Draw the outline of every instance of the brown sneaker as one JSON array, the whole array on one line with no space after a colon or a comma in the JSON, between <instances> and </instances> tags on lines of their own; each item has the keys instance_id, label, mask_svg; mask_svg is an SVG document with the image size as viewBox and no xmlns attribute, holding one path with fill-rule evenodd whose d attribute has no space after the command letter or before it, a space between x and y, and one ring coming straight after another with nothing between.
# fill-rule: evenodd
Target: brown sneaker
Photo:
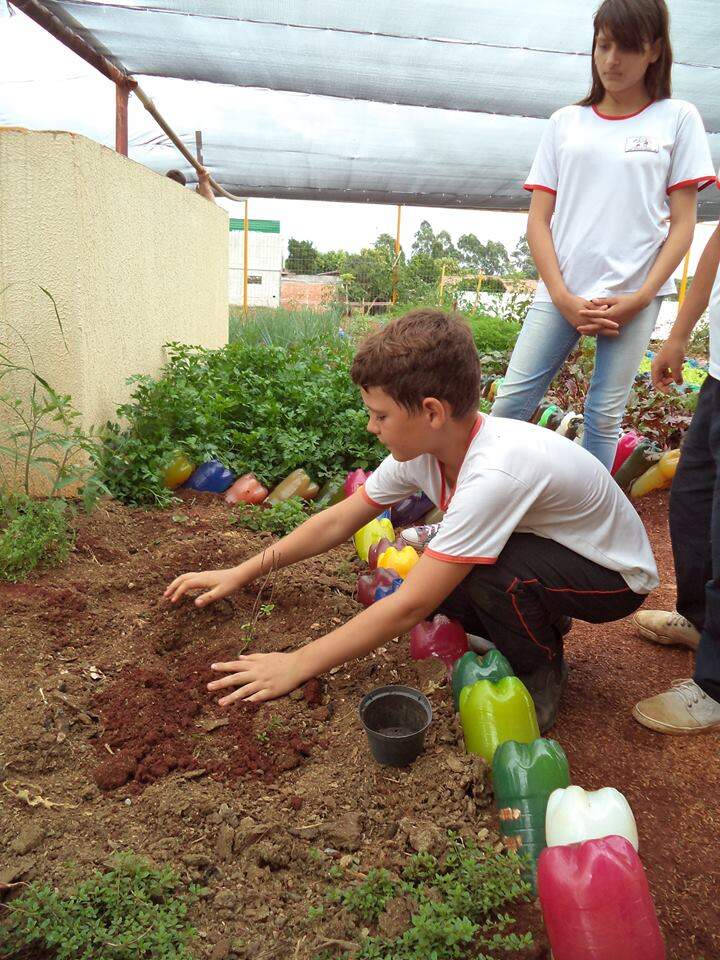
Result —
<instances>
[{"instance_id":1,"label":"brown sneaker","mask_svg":"<svg viewBox=\"0 0 720 960\"><path fill-rule=\"evenodd\" d=\"M677 612L658 610L640 610L633 615L632 620L640 636L663 645L682 645L696 651L699 644L700 634L688 620Z\"/></svg>"},{"instance_id":2,"label":"brown sneaker","mask_svg":"<svg viewBox=\"0 0 720 960\"><path fill-rule=\"evenodd\" d=\"M688 734L697 734L715 731L720 733L720 703L712 699L691 679L674 681L671 689L637 703L633 710L633 716L639 723L657 732L679 735Z\"/></svg>"}]
</instances>

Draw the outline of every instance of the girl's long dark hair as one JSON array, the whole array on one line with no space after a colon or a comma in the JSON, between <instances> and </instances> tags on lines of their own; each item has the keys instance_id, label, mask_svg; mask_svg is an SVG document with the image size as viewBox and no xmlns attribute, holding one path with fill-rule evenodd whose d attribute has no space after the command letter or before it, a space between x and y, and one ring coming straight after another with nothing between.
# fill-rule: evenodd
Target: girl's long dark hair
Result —
<instances>
[{"instance_id":1,"label":"girl's long dark hair","mask_svg":"<svg viewBox=\"0 0 720 960\"><path fill-rule=\"evenodd\" d=\"M661 51L658 60L647 68L645 82L648 93L652 101L671 97L671 74L673 59L669 30L669 13L665 0L604 0L594 16L594 34L592 48L592 84L588 95L578 103L583 106L597 105L604 98L605 91L594 61L594 55L599 32L603 30L624 48L640 52L644 49L644 44L660 41Z\"/></svg>"}]
</instances>

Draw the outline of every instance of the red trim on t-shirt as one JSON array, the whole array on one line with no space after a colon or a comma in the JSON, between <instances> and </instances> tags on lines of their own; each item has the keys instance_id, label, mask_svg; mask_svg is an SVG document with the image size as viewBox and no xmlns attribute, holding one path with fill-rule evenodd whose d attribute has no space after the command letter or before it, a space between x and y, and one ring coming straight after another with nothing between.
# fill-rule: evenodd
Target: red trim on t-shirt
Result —
<instances>
[{"instance_id":1,"label":"red trim on t-shirt","mask_svg":"<svg viewBox=\"0 0 720 960\"><path fill-rule=\"evenodd\" d=\"M436 559L447 562L456 563L491 564L497 563L497 557L454 556L438 552L426 547L424 553Z\"/></svg>"},{"instance_id":2,"label":"red trim on t-shirt","mask_svg":"<svg viewBox=\"0 0 720 960\"><path fill-rule=\"evenodd\" d=\"M537 190L543 191L555 196L557 195L557 191L544 185L538 184L530 184L526 183L522 188L530 192Z\"/></svg>"},{"instance_id":3,"label":"red trim on t-shirt","mask_svg":"<svg viewBox=\"0 0 720 960\"><path fill-rule=\"evenodd\" d=\"M649 107L656 101L651 101L636 112L627 115L613 116L602 113L598 110L596 105L592 105L592 109L598 117L605 120L614 121L620 121L632 118L645 111Z\"/></svg>"},{"instance_id":4,"label":"red trim on t-shirt","mask_svg":"<svg viewBox=\"0 0 720 960\"><path fill-rule=\"evenodd\" d=\"M437 460L439 470L441 483L440 502L439 506L442 511L446 512L448 508L454 492L454 488L448 497L446 494L446 484L444 464ZM458 477L460 472L469 448L473 440L480 430L484 422L482 414L478 412L477 417L471 432L458 472Z\"/></svg>"},{"instance_id":5,"label":"red trim on t-shirt","mask_svg":"<svg viewBox=\"0 0 720 960\"><path fill-rule=\"evenodd\" d=\"M679 189L693 185L698 185L698 192L711 185L715 180L715 176L709 177L705 176L679 182L667 188L667 193L669 194Z\"/></svg>"},{"instance_id":6,"label":"red trim on t-shirt","mask_svg":"<svg viewBox=\"0 0 720 960\"><path fill-rule=\"evenodd\" d=\"M358 488L358 491L370 506L376 507L381 509L385 509L385 505L379 503L370 497L367 493L363 484L362 486Z\"/></svg>"}]
</instances>

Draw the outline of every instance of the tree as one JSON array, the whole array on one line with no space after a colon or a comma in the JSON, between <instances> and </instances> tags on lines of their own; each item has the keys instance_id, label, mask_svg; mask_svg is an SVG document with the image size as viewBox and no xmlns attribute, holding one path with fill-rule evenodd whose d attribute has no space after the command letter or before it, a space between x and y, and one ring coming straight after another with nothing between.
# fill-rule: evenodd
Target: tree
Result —
<instances>
[{"instance_id":1,"label":"tree","mask_svg":"<svg viewBox=\"0 0 720 960\"><path fill-rule=\"evenodd\" d=\"M291 272L308 274L317 272L318 252L311 241L304 240L302 241L291 238L288 242L288 255L285 262L285 269Z\"/></svg>"},{"instance_id":2,"label":"tree","mask_svg":"<svg viewBox=\"0 0 720 960\"><path fill-rule=\"evenodd\" d=\"M517 243L512 255L512 261L515 268L525 277L533 279L538 279L538 275L537 268L531 254L526 234L524 234Z\"/></svg>"},{"instance_id":3,"label":"tree","mask_svg":"<svg viewBox=\"0 0 720 960\"><path fill-rule=\"evenodd\" d=\"M412 248L412 256L422 254L433 258L433 246L435 239L434 233L432 228L428 221L423 220L415 235Z\"/></svg>"},{"instance_id":4,"label":"tree","mask_svg":"<svg viewBox=\"0 0 720 960\"><path fill-rule=\"evenodd\" d=\"M481 271L485 255L485 245L473 234L465 234L460 237L458 241L457 248L459 255L459 260L461 267L475 271Z\"/></svg>"},{"instance_id":5,"label":"tree","mask_svg":"<svg viewBox=\"0 0 720 960\"><path fill-rule=\"evenodd\" d=\"M317 256L315 273L323 273L337 271L342 272L344 268L344 264L348 254L342 250L319 252Z\"/></svg>"}]
</instances>

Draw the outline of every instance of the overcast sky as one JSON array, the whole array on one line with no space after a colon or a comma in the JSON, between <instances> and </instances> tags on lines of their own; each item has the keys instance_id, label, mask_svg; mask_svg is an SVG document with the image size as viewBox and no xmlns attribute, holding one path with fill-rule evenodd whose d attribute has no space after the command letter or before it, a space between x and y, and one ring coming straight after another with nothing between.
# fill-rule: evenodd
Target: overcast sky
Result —
<instances>
[{"instance_id":1,"label":"overcast sky","mask_svg":"<svg viewBox=\"0 0 720 960\"><path fill-rule=\"evenodd\" d=\"M15 125L38 129L71 130L91 137L109 146L114 146L115 89L113 84L22 14L3 17L4 0L0 0L0 125ZM276 219L280 221L282 238L310 239L322 251L339 248L355 251L372 244L380 232L396 233L396 210L394 206L264 199L249 200L250 216L254 219ZM526 214L414 207L405 206L402 213L401 243L408 252L421 220L428 220L435 231L447 230L455 242L463 233L474 233L484 242L491 239L503 242L510 253L525 229ZM153 122L132 95L129 118L131 158L134 144L139 145L153 135ZM691 255L691 273L712 229L712 224L698 225ZM243 205L221 200L221 204L234 216L243 216ZM158 103L161 114L164 104Z\"/></svg>"}]
</instances>

